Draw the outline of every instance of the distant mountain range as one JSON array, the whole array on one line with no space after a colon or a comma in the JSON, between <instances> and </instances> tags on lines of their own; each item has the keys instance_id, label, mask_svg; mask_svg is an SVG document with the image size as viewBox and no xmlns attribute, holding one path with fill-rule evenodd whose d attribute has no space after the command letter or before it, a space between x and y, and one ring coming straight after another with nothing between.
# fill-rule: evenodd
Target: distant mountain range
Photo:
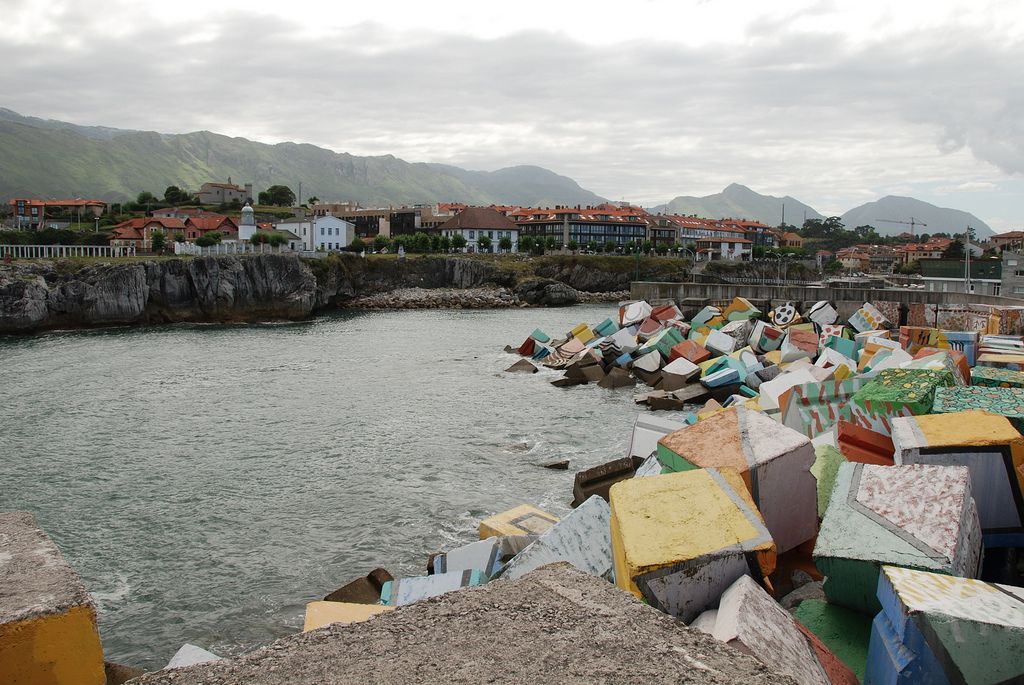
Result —
<instances>
[{"instance_id":1,"label":"distant mountain range","mask_svg":"<svg viewBox=\"0 0 1024 685\"><path fill-rule=\"evenodd\" d=\"M128 200L147 190L159 196L172 184L195 192L204 182L232 180L239 184L251 182L256 192L276 183L290 186L303 200L315 196L325 201L354 201L368 207L453 201L471 204L503 204L527 206L594 205L607 200L581 187L572 179L537 166L517 166L492 171L472 171L437 163L410 163L392 156L356 156L310 145L287 142L271 145L204 131L185 134L168 134L91 126L25 116L0 107L0 199L15 197L92 197L113 201ZM718 218L746 218L777 226L784 221L800 227L805 219L824 219L823 215L795 198L766 196L734 182L719 193L702 197L680 196L650 211ZM895 235L909 230L909 225L879 221L883 219L920 223L917 233L961 232L970 224L980 239L994 234L990 227L972 214L958 210L941 208L913 198L890 196L848 210L841 218L848 229L870 223L881 235Z\"/></svg>"},{"instance_id":2,"label":"distant mountain range","mask_svg":"<svg viewBox=\"0 0 1024 685\"><path fill-rule=\"evenodd\" d=\"M983 220L970 213L955 209L941 208L929 203L909 197L887 196L851 209L840 216L844 226L851 229L863 225L873 225L879 235L895 235L911 231L910 220L915 220L915 234L941 232L953 234L963 232L968 225L974 228L976 237L984 239L995 233ZM688 215L692 214L708 218L740 218L760 221L769 225L776 226L782 223L784 210L785 222L800 227L806 219L825 219L823 215L807 205L789 196L781 197L762 195L745 186L734 183L726 187L722 192L702 197L680 196L663 205L651 209L651 211Z\"/></svg>"},{"instance_id":3,"label":"distant mountain range","mask_svg":"<svg viewBox=\"0 0 1024 685\"><path fill-rule=\"evenodd\" d=\"M84 126L25 116L0 107L0 198L17 196L48 197L93 197L114 201L131 199L144 189L161 196L165 188L173 184L196 192L203 182L232 180L237 184L252 182L255 192L276 183L287 185L304 199L315 196L325 201L356 201L367 207L455 201L473 204L590 205L606 201L568 178L536 166L517 166L492 172L467 170L440 164L410 163L391 156L360 157L307 144L285 143L270 145L204 131L185 134L167 134Z\"/></svg>"}]
</instances>

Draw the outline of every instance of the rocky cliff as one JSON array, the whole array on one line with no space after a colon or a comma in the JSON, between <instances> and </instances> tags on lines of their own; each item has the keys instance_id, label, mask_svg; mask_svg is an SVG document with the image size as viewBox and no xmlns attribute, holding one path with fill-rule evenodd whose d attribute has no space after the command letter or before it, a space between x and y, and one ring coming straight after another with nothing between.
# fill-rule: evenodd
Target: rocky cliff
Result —
<instances>
[{"instance_id":1,"label":"rocky cliff","mask_svg":"<svg viewBox=\"0 0 1024 685\"><path fill-rule=\"evenodd\" d=\"M402 262L392 259L364 259L346 253L323 259L304 260L292 255L227 256L88 264L74 261L26 262L0 265L0 333L27 333L53 329L168 322L238 322L273 319L301 319L323 310L343 306L352 299L403 288L466 288L498 287L512 289L522 302L543 305L571 304L580 300L572 295L575 291L606 292L628 288L629 274L622 267L612 272L594 265L582 266L577 258L542 258L533 261L472 259L453 257L415 257ZM654 261L644 269L666 280L680 263ZM632 266L632 261L613 258L612 265Z\"/></svg>"}]
</instances>

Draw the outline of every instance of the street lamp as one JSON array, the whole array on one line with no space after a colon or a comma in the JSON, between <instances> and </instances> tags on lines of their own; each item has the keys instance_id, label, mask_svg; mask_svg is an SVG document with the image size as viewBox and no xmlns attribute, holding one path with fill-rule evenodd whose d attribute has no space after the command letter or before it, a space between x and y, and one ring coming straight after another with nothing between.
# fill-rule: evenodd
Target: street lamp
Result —
<instances>
[{"instance_id":1,"label":"street lamp","mask_svg":"<svg viewBox=\"0 0 1024 685\"><path fill-rule=\"evenodd\" d=\"M98 224L100 219L97 215L94 219L95 224L94 228L94 232L98 233Z\"/></svg>"}]
</instances>

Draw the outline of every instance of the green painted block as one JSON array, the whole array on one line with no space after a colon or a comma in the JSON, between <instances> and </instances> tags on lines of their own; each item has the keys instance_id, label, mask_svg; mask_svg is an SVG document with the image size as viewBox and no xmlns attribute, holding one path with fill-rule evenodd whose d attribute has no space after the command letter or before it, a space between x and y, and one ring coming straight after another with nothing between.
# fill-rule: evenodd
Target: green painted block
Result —
<instances>
[{"instance_id":1,"label":"green painted block","mask_svg":"<svg viewBox=\"0 0 1024 685\"><path fill-rule=\"evenodd\" d=\"M823 642L832 652L839 659L854 672L860 682L864 682L871 628L871 618L846 608L818 600L805 600L800 604L795 613L796 619Z\"/></svg>"},{"instance_id":2,"label":"green painted block","mask_svg":"<svg viewBox=\"0 0 1024 685\"><path fill-rule=\"evenodd\" d=\"M852 359L856 358L857 345L855 341L850 339L833 335L828 337L825 342L824 346Z\"/></svg>"},{"instance_id":3,"label":"green painted block","mask_svg":"<svg viewBox=\"0 0 1024 685\"><path fill-rule=\"evenodd\" d=\"M546 343L550 342L550 337L538 328L534 330L530 337L531 337L538 342L542 343Z\"/></svg>"},{"instance_id":4,"label":"green painted block","mask_svg":"<svg viewBox=\"0 0 1024 685\"><path fill-rule=\"evenodd\" d=\"M955 385L952 374L945 370L913 369L896 368L883 370L873 380L858 391L852 398L853 402L870 415L895 415L901 410L907 410L914 415L930 414L933 405L936 387Z\"/></svg>"},{"instance_id":5,"label":"green painted block","mask_svg":"<svg viewBox=\"0 0 1024 685\"><path fill-rule=\"evenodd\" d=\"M1024 388L1024 372L992 367L986 367L976 366L971 371L971 382L973 386L997 387L1006 388Z\"/></svg>"},{"instance_id":6,"label":"green painted block","mask_svg":"<svg viewBox=\"0 0 1024 685\"><path fill-rule=\"evenodd\" d=\"M596 326L593 327L594 332L600 337L606 337L610 336L620 329L609 317Z\"/></svg>"},{"instance_id":7,"label":"green painted block","mask_svg":"<svg viewBox=\"0 0 1024 685\"><path fill-rule=\"evenodd\" d=\"M657 456L659 461L663 467L663 473L669 473L687 471L696 469L696 466L683 458L664 445L659 444L657 448Z\"/></svg>"},{"instance_id":8,"label":"green painted block","mask_svg":"<svg viewBox=\"0 0 1024 685\"><path fill-rule=\"evenodd\" d=\"M1024 387L953 386L948 388L937 387L933 404L932 413L938 414L953 413L970 410L982 410L1007 417L1018 431L1024 430Z\"/></svg>"},{"instance_id":9,"label":"green painted block","mask_svg":"<svg viewBox=\"0 0 1024 685\"><path fill-rule=\"evenodd\" d=\"M820 519L824 516L833 490L840 465L848 460L839 449L830 445L824 445L816 447L816 459L810 470L817 482L817 511Z\"/></svg>"}]
</instances>

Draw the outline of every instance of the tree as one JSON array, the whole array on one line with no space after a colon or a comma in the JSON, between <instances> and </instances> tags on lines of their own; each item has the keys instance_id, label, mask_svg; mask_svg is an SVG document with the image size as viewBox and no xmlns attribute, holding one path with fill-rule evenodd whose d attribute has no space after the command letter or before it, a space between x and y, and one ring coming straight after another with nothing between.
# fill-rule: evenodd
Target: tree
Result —
<instances>
[{"instance_id":1,"label":"tree","mask_svg":"<svg viewBox=\"0 0 1024 685\"><path fill-rule=\"evenodd\" d=\"M263 205L286 206L292 206L295 202L296 198L295 194L288 186L280 185L272 185L265 191L260 192L258 196L259 204Z\"/></svg>"},{"instance_id":2,"label":"tree","mask_svg":"<svg viewBox=\"0 0 1024 685\"><path fill-rule=\"evenodd\" d=\"M499 249L504 252L509 252L512 248L513 244L511 238L508 236L503 236L499 241Z\"/></svg>"},{"instance_id":3,"label":"tree","mask_svg":"<svg viewBox=\"0 0 1024 685\"><path fill-rule=\"evenodd\" d=\"M579 245L577 241L573 239L571 239L568 243L568 247L570 251L575 252L579 249Z\"/></svg>"},{"instance_id":4,"label":"tree","mask_svg":"<svg viewBox=\"0 0 1024 685\"><path fill-rule=\"evenodd\" d=\"M627 242L625 246L627 253L631 253L635 251L637 247L637 243L633 240Z\"/></svg>"},{"instance_id":5,"label":"tree","mask_svg":"<svg viewBox=\"0 0 1024 685\"><path fill-rule=\"evenodd\" d=\"M190 195L177 186L171 185L166 188L164 192L164 201L173 205L185 203L190 201Z\"/></svg>"},{"instance_id":6,"label":"tree","mask_svg":"<svg viewBox=\"0 0 1024 685\"><path fill-rule=\"evenodd\" d=\"M900 268L900 273L905 275L920 274L921 270L920 262L917 260L911 260Z\"/></svg>"},{"instance_id":7,"label":"tree","mask_svg":"<svg viewBox=\"0 0 1024 685\"><path fill-rule=\"evenodd\" d=\"M204 234L209 238L215 243L220 243L223 238L223 233L219 231L212 231Z\"/></svg>"},{"instance_id":8,"label":"tree","mask_svg":"<svg viewBox=\"0 0 1024 685\"><path fill-rule=\"evenodd\" d=\"M382 234L379 234L374 237L373 244L375 250L379 251L387 247L388 243L388 239Z\"/></svg>"},{"instance_id":9,"label":"tree","mask_svg":"<svg viewBox=\"0 0 1024 685\"><path fill-rule=\"evenodd\" d=\"M669 247L664 243L659 243L655 248L656 254L663 256L667 254Z\"/></svg>"},{"instance_id":10,"label":"tree","mask_svg":"<svg viewBox=\"0 0 1024 685\"><path fill-rule=\"evenodd\" d=\"M533 237L529 235L525 235L520 237L519 242L519 251L528 253L533 250L535 242Z\"/></svg>"},{"instance_id":11,"label":"tree","mask_svg":"<svg viewBox=\"0 0 1024 685\"><path fill-rule=\"evenodd\" d=\"M960 260L965 258L965 251L963 242L958 239L953 242L943 251L942 256L945 259L956 259Z\"/></svg>"},{"instance_id":12,"label":"tree","mask_svg":"<svg viewBox=\"0 0 1024 685\"><path fill-rule=\"evenodd\" d=\"M598 252L600 248L599 242L592 240L587 244L587 249L591 252Z\"/></svg>"},{"instance_id":13,"label":"tree","mask_svg":"<svg viewBox=\"0 0 1024 685\"><path fill-rule=\"evenodd\" d=\"M275 247L281 246L287 243L287 240L284 235L275 232L269 235L267 241L270 246Z\"/></svg>"},{"instance_id":14,"label":"tree","mask_svg":"<svg viewBox=\"0 0 1024 685\"><path fill-rule=\"evenodd\" d=\"M250 238L251 244L256 245L269 242L268 234L264 232L256 231Z\"/></svg>"},{"instance_id":15,"label":"tree","mask_svg":"<svg viewBox=\"0 0 1024 685\"><path fill-rule=\"evenodd\" d=\"M166 235L161 231L154 231L151 235L151 248L154 253L160 254L164 251L166 244Z\"/></svg>"},{"instance_id":16,"label":"tree","mask_svg":"<svg viewBox=\"0 0 1024 685\"><path fill-rule=\"evenodd\" d=\"M430 236L430 249L433 253L439 251L440 247L440 235L436 233L432 233Z\"/></svg>"},{"instance_id":17,"label":"tree","mask_svg":"<svg viewBox=\"0 0 1024 685\"><path fill-rule=\"evenodd\" d=\"M477 241L479 247L481 252L491 252L492 242L491 238L484 236L480 236Z\"/></svg>"},{"instance_id":18,"label":"tree","mask_svg":"<svg viewBox=\"0 0 1024 685\"><path fill-rule=\"evenodd\" d=\"M460 232L453 235L451 239L451 243L452 247L458 250L462 250L466 245L467 241L463 234Z\"/></svg>"},{"instance_id":19,"label":"tree","mask_svg":"<svg viewBox=\"0 0 1024 685\"><path fill-rule=\"evenodd\" d=\"M755 259L763 259L766 252L764 246L757 245L752 248L752 257Z\"/></svg>"},{"instance_id":20,"label":"tree","mask_svg":"<svg viewBox=\"0 0 1024 685\"><path fill-rule=\"evenodd\" d=\"M186 238L182 232L178 231L177 233L176 231L174 238L175 242L179 243L183 243L186 242Z\"/></svg>"},{"instance_id":21,"label":"tree","mask_svg":"<svg viewBox=\"0 0 1024 685\"><path fill-rule=\"evenodd\" d=\"M320 200L317 196L312 196L307 199L307 201L308 205L312 206L313 205L318 204Z\"/></svg>"},{"instance_id":22,"label":"tree","mask_svg":"<svg viewBox=\"0 0 1024 685\"><path fill-rule=\"evenodd\" d=\"M353 252L361 252L365 249L366 245L364 241L359 237L355 237L352 241L349 246L349 250Z\"/></svg>"},{"instance_id":23,"label":"tree","mask_svg":"<svg viewBox=\"0 0 1024 685\"><path fill-rule=\"evenodd\" d=\"M604 245L604 252L610 254L615 252L617 246L615 242L611 240L607 240Z\"/></svg>"},{"instance_id":24,"label":"tree","mask_svg":"<svg viewBox=\"0 0 1024 685\"><path fill-rule=\"evenodd\" d=\"M425 232L417 232L413 237L413 246L416 251L421 252L428 252L431 247L430 237Z\"/></svg>"},{"instance_id":25,"label":"tree","mask_svg":"<svg viewBox=\"0 0 1024 685\"><path fill-rule=\"evenodd\" d=\"M140 206L150 205L158 201L156 197L152 193L147 191L143 191L138 194L136 200L136 204Z\"/></svg>"},{"instance_id":26,"label":"tree","mask_svg":"<svg viewBox=\"0 0 1024 685\"><path fill-rule=\"evenodd\" d=\"M641 249L645 254L649 254L653 248L651 241L647 240L644 240L641 245Z\"/></svg>"},{"instance_id":27,"label":"tree","mask_svg":"<svg viewBox=\"0 0 1024 685\"><path fill-rule=\"evenodd\" d=\"M451 248L452 244L452 239L447 235L442 235L440 239L439 246L441 251L445 253L449 252Z\"/></svg>"},{"instance_id":28,"label":"tree","mask_svg":"<svg viewBox=\"0 0 1024 685\"><path fill-rule=\"evenodd\" d=\"M544 242L544 246L548 249L554 249L556 245L556 240L554 236L547 236Z\"/></svg>"}]
</instances>

